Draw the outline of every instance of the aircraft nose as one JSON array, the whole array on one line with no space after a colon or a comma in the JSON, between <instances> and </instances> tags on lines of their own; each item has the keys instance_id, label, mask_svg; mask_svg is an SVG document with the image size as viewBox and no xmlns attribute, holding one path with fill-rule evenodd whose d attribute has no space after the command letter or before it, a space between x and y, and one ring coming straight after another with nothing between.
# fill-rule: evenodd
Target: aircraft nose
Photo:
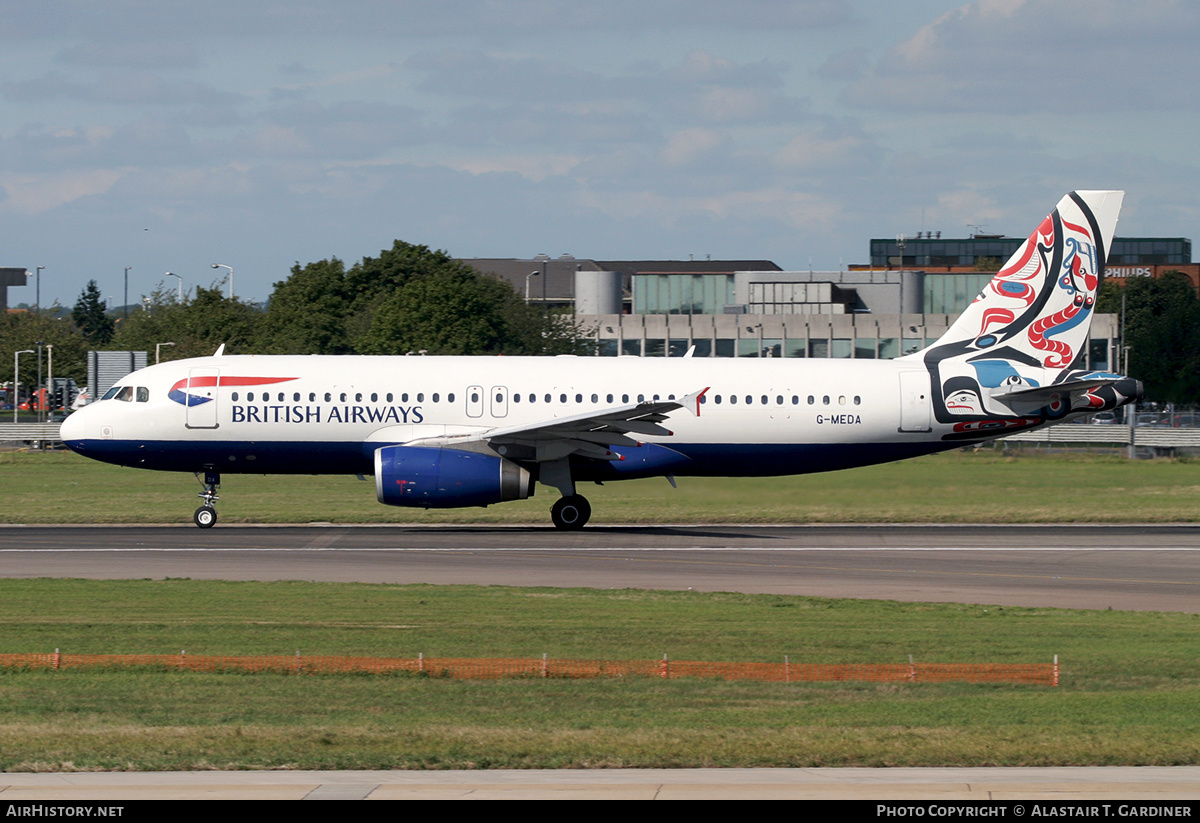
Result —
<instances>
[{"instance_id":1,"label":"aircraft nose","mask_svg":"<svg viewBox=\"0 0 1200 823\"><path fill-rule=\"evenodd\" d=\"M80 410L70 414L60 425L60 438L70 449L77 450L83 439L85 433L84 412Z\"/></svg>"}]
</instances>

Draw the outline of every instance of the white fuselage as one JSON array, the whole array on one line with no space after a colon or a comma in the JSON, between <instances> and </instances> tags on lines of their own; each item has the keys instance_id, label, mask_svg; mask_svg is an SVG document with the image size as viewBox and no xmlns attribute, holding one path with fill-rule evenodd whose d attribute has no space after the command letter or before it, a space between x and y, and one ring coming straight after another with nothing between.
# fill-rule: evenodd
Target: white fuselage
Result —
<instances>
[{"instance_id":1,"label":"white fuselage","mask_svg":"<svg viewBox=\"0 0 1200 823\"><path fill-rule=\"evenodd\" d=\"M133 389L79 410L63 424L63 439L79 452L109 462L156 469L250 473L371 473L373 451L380 446L549 421L642 401L679 398L708 387L696 414L676 409L663 424L672 435L639 437L686 454L692 462L677 474L736 475L794 474L881 462L961 445L940 439L952 427L934 421L929 409L929 374L920 362L874 360L520 357L225 356L172 362L134 372L117 385Z\"/></svg>"}]
</instances>

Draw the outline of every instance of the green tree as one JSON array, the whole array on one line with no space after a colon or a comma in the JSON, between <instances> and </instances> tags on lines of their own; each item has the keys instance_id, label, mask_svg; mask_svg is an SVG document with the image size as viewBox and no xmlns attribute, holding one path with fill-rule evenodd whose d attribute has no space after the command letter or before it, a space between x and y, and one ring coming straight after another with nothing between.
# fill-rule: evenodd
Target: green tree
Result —
<instances>
[{"instance_id":1,"label":"green tree","mask_svg":"<svg viewBox=\"0 0 1200 823\"><path fill-rule=\"evenodd\" d=\"M1125 345L1130 347L1129 375L1144 381L1147 399L1163 402L1200 402L1200 308L1195 288L1187 276L1177 271L1166 271L1160 277L1128 279L1123 288L1111 280L1104 283L1098 296L1097 311L1121 315L1124 296Z\"/></svg>"},{"instance_id":2,"label":"green tree","mask_svg":"<svg viewBox=\"0 0 1200 823\"><path fill-rule=\"evenodd\" d=\"M75 325L89 344L95 348L102 348L110 341L114 333L114 320L107 315L107 304L101 298L101 293L95 280L90 280L80 295L72 311L72 318Z\"/></svg>"},{"instance_id":3,"label":"green tree","mask_svg":"<svg viewBox=\"0 0 1200 823\"><path fill-rule=\"evenodd\" d=\"M367 257L346 271L337 258L293 267L290 279L275 284L262 329L262 349L276 353L367 354L396 354L424 350L432 354L552 354L581 352L582 340L579 331L567 319L530 308L507 283L482 274L450 257L446 252L398 241L374 258Z\"/></svg>"},{"instance_id":4,"label":"green tree","mask_svg":"<svg viewBox=\"0 0 1200 823\"><path fill-rule=\"evenodd\" d=\"M37 350L39 340L43 345L43 376L49 376L52 361L53 374L57 377L72 377L82 386L86 381L86 352L89 347L86 340L72 322L47 311L42 313L22 312L0 313L0 352L6 352L8 357L0 357L0 381L11 381L13 374L13 351ZM27 385L36 379L36 356L24 354L21 358L21 382ZM46 346L53 346L51 354Z\"/></svg>"},{"instance_id":5,"label":"green tree","mask_svg":"<svg viewBox=\"0 0 1200 823\"><path fill-rule=\"evenodd\" d=\"M173 292L157 290L144 305L144 310L131 312L129 318L119 322L109 348L120 350L139 350L154 352L156 344L171 342L174 346L162 349L163 361L211 355L223 343L230 353L250 353L258 351L257 331L263 314L250 303L224 297L219 289L198 287L194 297L187 296L180 303Z\"/></svg>"},{"instance_id":6,"label":"green tree","mask_svg":"<svg viewBox=\"0 0 1200 823\"><path fill-rule=\"evenodd\" d=\"M260 348L266 352L284 354L341 354L352 352L347 336L345 323L351 300L345 280L344 264L334 258L304 265L294 264L289 279L275 283L261 329Z\"/></svg>"}]
</instances>

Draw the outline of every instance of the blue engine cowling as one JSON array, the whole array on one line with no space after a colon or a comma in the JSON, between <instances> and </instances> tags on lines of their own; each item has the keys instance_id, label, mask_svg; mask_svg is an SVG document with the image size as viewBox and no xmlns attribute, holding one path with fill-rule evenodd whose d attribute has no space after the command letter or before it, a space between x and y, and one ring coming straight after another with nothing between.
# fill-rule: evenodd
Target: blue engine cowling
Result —
<instances>
[{"instance_id":1,"label":"blue engine cowling","mask_svg":"<svg viewBox=\"0 0 1200 823\"><path fill-rule=\"evenodd\" d=\"M389 446L375 450L375 478L378 501L387 505L433 508L448 508L484 506L505 501L528 498L533 490L529 472L512 461L488 454L429 447Z\"/></svg>"}]
</instances>

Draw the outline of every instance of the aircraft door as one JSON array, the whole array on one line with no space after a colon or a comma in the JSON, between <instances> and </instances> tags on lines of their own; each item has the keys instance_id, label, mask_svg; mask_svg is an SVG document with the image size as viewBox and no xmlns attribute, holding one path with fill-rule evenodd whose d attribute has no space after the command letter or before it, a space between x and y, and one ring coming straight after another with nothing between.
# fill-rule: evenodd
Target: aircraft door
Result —
<instances>
[{"instance_id":1,"label":"aircraft door","mask_svg":"<svg viewBox=\"0 0 1200 823\"><path fill-rule=\"evenodd\" d=\"M477 418L483 416L484 404L484 392L481 386L468 386L465 393L467 406L466 411L469 418Z\"/></svg>"},{"instance_id":2,"label":"aircraft door","mask_svg":"<svg viewBox=\"0 0 1200 823\"><path fill-rule=\"evenodd\" d=\"M929 373L925 371L902 371L900 375L901 416L899 431L926 432L931 431L931 383Z\"/></svg>"},{"instance_id":3,"label":"aircraft door","mask_svg":"<svg viewBox=\"0 0 1200 823\"><path fill-rule=\"evenodd\" d=\"M492 416L499 418L506 417L508 409L508 392L506 387L501 386L497 386L490 389L491 409Z\"/></svg>"},{"instance_id":4,"label":"aircraft door","mask_svg":"<svg viewBox=\"0 0 1200 823\"><path fill-rule=\"evenodd\" d=\"M184 388L185 408L185 427L191 429L218 428L218 395L219 369L214 367L189 368L189 376Z\"/></svg>"}]
</instances>

